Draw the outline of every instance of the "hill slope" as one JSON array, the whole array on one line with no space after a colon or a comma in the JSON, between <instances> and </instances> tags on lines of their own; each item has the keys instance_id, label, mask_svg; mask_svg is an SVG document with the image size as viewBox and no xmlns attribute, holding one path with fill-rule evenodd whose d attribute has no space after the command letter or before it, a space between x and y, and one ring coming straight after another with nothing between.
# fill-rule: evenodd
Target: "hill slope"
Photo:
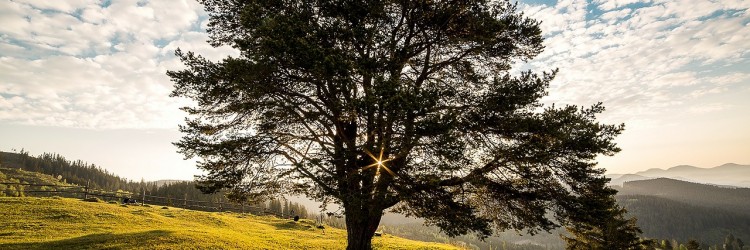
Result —
<instances>
[{"instance_id":1,"label":"hill slope","mask_svg":"<svg viewBox=\"0 0 750 250\"><path fill-rule=\"evenodd\" d=\"M677 239L681 241L696 239L704 243L721 244L729 232L742 239L750 239L750 209L750 188L730 188L663 178L625 182L619 189L617 197L619 204L628 209L628 214L638 218L638 224L644 232L644 236L655 238Z\"/></svg>"},{"instance_id":2,"label":"hill slope","mask_svg":"<svg viewBox=\"0 0 750 250\"><path fill-rule=\"evenodd\" d=\"M642 229L644 237L662 239L676 239L684 243L692 238L711 245L722 244L725 237L730 233L744 240L750 238L750 217L742 214L713 207L705 207L681 202L661 197L644 195L617 195L618 203L626 208L629 216L635 216L637 220L637 225Z\"/></svg>"},{"instance_id":3,"label":"hill slope","mask_svg":"<svg viewBox=\"0 0 750 250\"><path fill-rule=\"evenodd\" d=\"M55 190L57 188L40 186L34 187L14 185L11 183L32 183L40 185L50 185L61 186L70 185L60 181L52 176L40 173L26 171L19 169L0 167L0 197L7 196L24 196L30 193L41 196L51 196L51 193L43 193L35 192L33 191L46 190Z\"/></svg>"},{"instance_id":4,"label":"hill slope","mask_svg":"<svg viewBox=\"0 0 750 250\"><path fill-rule=\"evenodd\" d=\"M658 178L656 179L625 182L619 190L619 195L650 195L669 199L699 206L717 208L750 216L750 188L730 188L683 181L664 178Z\"/></svg>"},{"instance_id":5,"label":"hill slope","mask_svg":"<svg viewBox=\"0 0 750 250\"><path fill-rule=\"evenodd\" d=\"M50 175L40 173L36 172L32 172L19 169L11 168L0 167L0 183L30 183L46 185L70 185L64 183Z\"/></svg>"},{"instance_id":6,"label":"hill slope","mask_svg":"<svg viewBox=\"0 0 750 250\"><path fill-rule=\"evenodd\" d=\"M19 198L1 197L0 202L0 230L0 249L129 249L133 248L142 249L344 249L346 242L346 231L327 227L324 234L308 220L295 223L288 220L233 213L213 213L172 208L162 209L158 207L124 206L116 204L85 202L76 199L60 198ZM376 248L399 249L456 249L450 245L412 241L387 235L383 237L376 237L372 244Z\"/></svg>"}]
</instances>

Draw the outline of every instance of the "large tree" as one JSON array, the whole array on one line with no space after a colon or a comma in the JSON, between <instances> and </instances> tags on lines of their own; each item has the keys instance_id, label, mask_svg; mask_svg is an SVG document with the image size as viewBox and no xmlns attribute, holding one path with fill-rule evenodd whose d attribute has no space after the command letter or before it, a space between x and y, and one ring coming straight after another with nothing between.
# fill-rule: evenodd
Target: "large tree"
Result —
<instances>
[{"instance_id":1,"label":"large tree","mask_svg":"<svg viewBox=\"0 0 750 250\"><path fill-rule=\"evenodd\" d=\"M246 0L200 0L208 14L210 43L215 46L230 45L241 53L215 63L191 52L176 51L187 69L167 72L175 83L173 96L191 98L195 105L183 108L190 115L181 130L185 136L176 144L187 157L200 157L198 165L206 174L198 177L201 190L209 192L225 189L233 200L262 199L281 194L303 194L318 200L334 202L343 207L348 233L348 249L370 249L371 240L385 209L424 219L452 236L473 232L485 237L496 230L548 230L571 221L571 215L586 211L578 196L591 183L604 178L593 160L598 154L611 155L619 150L611 140L622 131L622 126L601 124L594 117L605 109L599 103L589 107L542 105L540 101L556 72L511 72L512 65L536 57L543 49L539 22L523 16L512 2L495 0L444 1L440 0L405 1L385 0Z\"/></svg>"}]
</instances>

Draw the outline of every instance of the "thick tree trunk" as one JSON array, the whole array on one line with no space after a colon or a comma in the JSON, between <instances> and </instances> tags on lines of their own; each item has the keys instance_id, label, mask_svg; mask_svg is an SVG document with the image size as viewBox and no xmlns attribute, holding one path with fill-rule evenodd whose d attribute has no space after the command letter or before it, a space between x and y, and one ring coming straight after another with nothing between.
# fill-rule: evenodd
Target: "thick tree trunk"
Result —
<instances>
[{"instance_id":1,"label":"thick tree trunk","mask_svg":"<svg viewBox=\"0 0 750 250\"><path fill-rule=\"evenodd\" d=\"M368 250L372 249L371 241L382 217L382 212L370 213L366 211L346 211L347 241L347 250Z\"/></svg>"}]
</instances>

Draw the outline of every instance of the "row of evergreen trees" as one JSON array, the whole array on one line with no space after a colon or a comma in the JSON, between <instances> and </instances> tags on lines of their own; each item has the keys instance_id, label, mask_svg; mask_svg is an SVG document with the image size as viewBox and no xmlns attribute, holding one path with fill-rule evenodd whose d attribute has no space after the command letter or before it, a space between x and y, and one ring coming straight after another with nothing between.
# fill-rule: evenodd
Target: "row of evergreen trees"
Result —
<instances>
[{"instance_id":1,"label":"row of evergreen trees","mask_svg":"<svg viewBox=\"0 0 750 250\"><path fill-rule=\"evenodd\" d=\"M750 250L750 246L745 246L744 242L739 238L730 233L725 238L723 244L718 244L710 245L700 242L696 240L690 240L684 243L679 243L676 239L668 240L654 241L653 249L668 250Z\"/></svg>"},{"instance_id":2,"label":"row of evergreen trees","mask_svg":"<svg viewBox=\"0 0 750 250\"><path fill-rule=\"evenodd\" d=\"M94 164L90 164L79 160L71 161L58 154L50 153L44 153L36 157L30 156L28 152L23 149L18 153L0 152L0 163L5 167L22 169L28 171L42 173L61 178L64 182L82 186L86 185L92 188L110 190L122 190L133 191L137 190L141 187L141 183L127 180L116 175Z\"/></svg>"},{"instance_id":3,"label":"row of evergreen trees","mask_svg":"<svg viewBox=\"0 0 750 250\"><path fill-rule=\"evenodd\" d=\"M0 166L7 168L14 168L51 175L65 183L82 186L87 186L92 189L99 189L113 191L117 191L121 193L130 194L131 198L140 199L144 193L150 197L164 197L160 201L166 205L181 206L185 200L206 202L210 204L224 203L228 202L223 193L205 194L195 187L195 183L191 181L179 181L161 184L157 182L133 181L122 178L98 166L78 160L71 161L58 154L45 153L35 157L22 149L19 153L0 152ZM306 207L298 203L287 200L272 200L270 201L254 203L245 205L256 208L255 211L261 211L287 217L299 216L303 218L312 218L316 216L308 211ZM2 196L24 196L23 190L17 190L16 185L5 187L3 185ZM147 200L155 200L155 198L147 198Z\"/></svg>"}]
</instances>

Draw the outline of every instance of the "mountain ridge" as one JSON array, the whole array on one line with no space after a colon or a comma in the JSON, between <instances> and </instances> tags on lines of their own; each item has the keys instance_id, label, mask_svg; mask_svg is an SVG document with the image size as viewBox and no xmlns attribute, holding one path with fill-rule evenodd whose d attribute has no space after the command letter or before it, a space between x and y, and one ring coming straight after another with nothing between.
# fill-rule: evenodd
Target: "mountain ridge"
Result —
<instances>
[{"instance_id":1,"label":"mountain ridge","mask_svg":"<svg viewBox=\"0 0 750 250\"><path fill-rule=\"evenodd\" d=\"M725 186L746 187L750 187L750 165L746 165L734 163L726 163L718 166L707 168L703 168L690 165L679 165L665 169L657 168L651 168L647 170L624 174L607 174L606 176L611 179L610 185L622 185L622 183L632 180L639 179L633 177L638 176L644 177L642 179L652 179L661 177L686 181L690 182L710 184Z\"/></svg>"}]
</instances>

